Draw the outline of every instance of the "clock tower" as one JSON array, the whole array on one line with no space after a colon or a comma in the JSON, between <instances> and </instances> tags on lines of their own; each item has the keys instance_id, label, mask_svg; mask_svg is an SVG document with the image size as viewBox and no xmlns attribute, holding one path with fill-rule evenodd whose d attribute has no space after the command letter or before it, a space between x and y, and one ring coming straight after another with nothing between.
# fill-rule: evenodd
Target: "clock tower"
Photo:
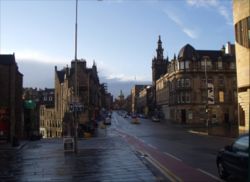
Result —
<instances>
[{"instance_id":1,"label":"clock tower","mask_svg":"<svg viewBox=\"0 0 250 182\"><path fill-rule=\"evenodd\" d=\"M159 36L158 42L158 46L156 50L157 55L152 60L152 83L154 87L156 83L156 79L157 80L163 75L167 73L168 59L164 59L163 51L164 51L163 47L162 46L161 36Z\"/></svg>"}]
</instances>

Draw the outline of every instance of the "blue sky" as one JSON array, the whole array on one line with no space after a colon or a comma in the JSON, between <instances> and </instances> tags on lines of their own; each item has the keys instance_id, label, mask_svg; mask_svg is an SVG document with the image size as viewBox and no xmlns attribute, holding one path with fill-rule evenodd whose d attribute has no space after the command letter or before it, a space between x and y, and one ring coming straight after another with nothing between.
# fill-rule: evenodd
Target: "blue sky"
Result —
<instances>
[{"instance_id":1,"label":"blue sky","mask_svg":"<svg viewBox=\"0 0 250 182\"><path fill-rule=\"evenodd\" d=\"M116 96L122 88L126 96L128 94L131 86L135 83L151 82L152 77L151 68L151 63L152 59L156 54L158 36L161 35L164 49L164 56L171 59L175 52L177 55L179 51L187 42L197 49L219 50L227 41L234 42L234 35L232 15L232 2L228 0L113 0L79 0L78 15L78 58L86 59L89 68L93 63L93 59L97 64L100 78L102 82L107 82L109 90ZM12 0L0 0L0 54L9 54L15 52L16 60L20 70L24 75L24 87L39 87L41 88L54 86L54 67L56 64L60 70L74 59L74 37L75 15L75 0L22 0L18 1Z\"/></svg>"}]
</instances>

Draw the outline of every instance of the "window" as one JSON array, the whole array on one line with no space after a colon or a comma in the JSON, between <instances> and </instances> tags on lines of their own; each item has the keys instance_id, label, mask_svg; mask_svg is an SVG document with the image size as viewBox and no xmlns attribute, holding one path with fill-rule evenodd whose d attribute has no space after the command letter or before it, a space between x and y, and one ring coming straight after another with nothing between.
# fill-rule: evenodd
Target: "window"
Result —
<instances>
[{"instance_id":1,"label":"window","mask_svg":"<svg viewBox=\"0 0 250 182\"><path fill-rule=\"evenodd\" d=\"M193 119L193 117L192 110L189 110L188 113L188 119L191 119L189 120Z\"/></svg>"},{"instance_id":2,"label":"window","mask_svg":"<svg viewBox=\"0 0 250 182\"><path fill-rule=\"evenodd\" d=\"M205 68L210 69L212 68L212 62L210 60L206 60L206 65L207 67Z\"/></svg>"},{"instance_id":3,"label":"window","mask_svg":"<svg viewBox=\"0 0 250 182\"><path fill-rule=\"evenodd\" d=\"M180 95L178 94L176 94L177 99L177 103L180 103Z\"/></svg>"},{"instance_id":4,"label":"window","mask_svg":"<svg viewBox=\"0 0 250 182\"><path fill-rule=\"evenodd\" d=\"M218 62L218 69L222 69L223 68L222 61L220 59Z\"/></svg>"},{"instance_id":5,"label":"window","mask_svg":"<svg viewBox=\"0 0 250 182\"><path fill-rule=\"evenodd\" d=\"M236 42L243 46L247 48L250 48L250 21L248 16L247 18L243 19L236 24L235 27L235 32Z\"/></svg>"},{"instance_id":6,"label":"window","mask_svg":"<svg viewBox=\"0 0 250 182\"><path fill-rule=\"evenodd\" d=\"M181 79L181 87L184 88L185 86L185 79Z\"/></svg>"},{"instance_id":7,"label":"window","mask_svg":"<svg viewBox=\"0 0 250 182\"><path fill-rule=\"evenodd\" d=\"M204 70L205 64L205 60L202 60L201 62L201 66Z\"/></svg>"},{"instance_id":8,"label":"window","mask_svg":"<svg viewBox=\"0 0 250 182\"><path fill-rule=\"evenodd\" d=\"M184 68L184 62L182 61L179 62L180 66L180 69L183 70Z\"/></svg>"},{"instance_id":9,"label":"window","mask_svg":"<svg viewBox=\"0 0 250 182\"><path fill-rule=\"evenodd\" d=\"M232 91L229 91L228 94L228 101L231 102L232 102L233 98L232 95Z\"/></svg>"},{"instance_id":10,"label":"window","mask_svg":"<svg viewBox=\"0 0 250 182\"><path fill-rule=\"evenodd\" d=\"M213 79L212 78L208 78L207 82L209 83L213 83Z\"/></svg>"},{"instance_id":11,"label":"window","mask_svg":"<svg viewBox=\"0 0 250 182\"><path fill-rule=\"evenodd\" d=\"M224 102L224 91L219 91L219 102L222 103Z\"/></svg>"},{"instance_id":12,"label":"window","mask_svg":"<svg viewBox=\"0 0 250 182\"><path fill-rule=\"evenodd\" d=\"M185 103L185 99L186 101L185 97L185 93L182 92L181 95L181 103Z\"/></svg>"},{"instance_id":13,"label":"window","mask_svg":"<svg viewBox=\"0 0 250 182\"><path fill-rule=\"evenodd\" d=\"M232 62L230 64L230 69L235 69L236 67L235 68L235 64L236 63Z\"/></svg>"},{"instance_id":14,"label":"window","mask_svg":"<svg viewBox=\"0 0 250 182\"><path fill-rule=\"evenodd\" d=\"M212 63L208 58L204 58L201 62L201 66L204 70L205 68L205 62L206 64L206 69L211 69L212 67Z\"/></svg>"},{"instance_id":15,"label":"window","mask_svg":"<svg viewBox=\"0 0 250 182\"><path fill-rule=\"evenodd\" d=\"M190 62L187 60L185 62L185 69L189 69Z\"/></svg>"},{"instance_id":16,"label":"window","mask_svg":"<svg viewBox=\"0 0 250 182\"><path fill-rule=\"evenodd\" d=\"M186 93L186 103L190 103L190 93Z\"/></svg>"},{"instance_id":17,"label":"window","mask_svg":"<svg viewBox=\"0 0 250 182\"><path fill-rule=\"evenodd\" d=\"M201 80L201 87L204 88L206 87L206 79L203 77Z\"/></svg>"},{"instance_id":18,"label":"window","mask_svg":"<svg viewBox=\"0 0 250 182\"><path fill-rule=\"evenodd\" d=\"M201 92L201 101L202 103L206 103L207 101L207 94L206 90L205 90Z\"/></svg>"},{"instance_id":19,"label":"window","mask_svg":"<svg viewBox=\"0 0 250 182\"><path fill-rule=\"evenodd\" d=\"M249 136L245 136L241 137L237 140L235 141L233 145L233 149L237 151L247 152L249 148Z\"/></svg>"},{"instance_id":20,"label":"window","mask_svg":"<svg viewBox=\"0 0 250 182\"><path fill-rule=\"evenodd\" d=\"M190 79L185 79L185 87L188 88L191 86L190 81Z\"/></svg>"},{"instance_id":21,"label":"window","mask_svg":"<svg viewBox=\"0 0 250 182\"><path fill-rule=\"evenodd\" d=\"M176 65L175 66L176 70L179 70L179 62L177 60L175 63Z\"/></svg>"},{"instance_id":22,"label":"window","mask_svg":"<svg viewBox=\"0 0 250 182\"><path fill-rule=\"evenodd\" d=\"M219 84L220 86L224 86L224 79L221 75L219 78Z\"/></svg>"},{"instance_id":23,"label":"window","mask_svg":"<svg viewBox=\"0 0 250 182\"><path fill-rule=\"evenodd\" d=\"M178 79L177 82L177 88L181 87L180 86L180 79Z\"/></svg>"}]
</instances>

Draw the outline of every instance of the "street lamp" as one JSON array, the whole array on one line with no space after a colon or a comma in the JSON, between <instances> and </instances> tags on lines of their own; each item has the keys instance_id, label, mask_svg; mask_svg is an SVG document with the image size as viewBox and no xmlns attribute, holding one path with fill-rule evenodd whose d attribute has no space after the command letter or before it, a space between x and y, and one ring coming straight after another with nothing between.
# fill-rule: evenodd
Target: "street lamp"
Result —
<instances>
[{"instance_id":1,"label":"street lamp","mask_svg":"<svg viewBox=\"0 0 250 182\"><path fill-rule=\"evenodd\" d=\"M206 91L205 89L206 93L206 107L205 105L206 109L205 107L206 117L206 121L207 131L208 133L208 128L209 124L208 121L209 117L208 113L209 115L208 110L208 86L207 71L207 66L206 68L207 64L207 58L205 58L205 75L206 87Z\"/></svg>"},{"instance_id":2,"label":"street lamp","mask_svg":"<svg viewBox=\"0 0 250 182\"><path fill-rule=\"evenodd\" d=\"M78 95L77 82L77 23L78 7L78 0L76 0L76 14L75 31L75 75L74 82L75 80L74 87L74 102L77 102ZM74 127L74 152L77 153L78 146L77 141L78 122L77 119L77 112L75 108L74 110L74 125L73 123Z\"/></svg>"}]
</instances>

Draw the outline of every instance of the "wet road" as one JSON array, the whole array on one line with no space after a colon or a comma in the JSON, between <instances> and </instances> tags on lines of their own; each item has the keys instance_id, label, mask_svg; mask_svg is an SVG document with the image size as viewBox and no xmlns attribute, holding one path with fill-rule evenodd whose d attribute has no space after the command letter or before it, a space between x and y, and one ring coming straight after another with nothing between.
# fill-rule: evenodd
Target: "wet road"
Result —
<instances>
[{"instance_id":1,"label":"wet road","mask_svg":"<svg viewBox=\"0 0 250 182\"><path fill-rule=\"evenodd\" d=\"M99 129L98 136L93 138L78 141L79 151L77 154L63 152L63 139L44 139L39 141L29 142L20 150L0 150L0 181L101 181L150 181L218 181L215 160L217 151L223 146L231 143L232 139L199 135L190 133L185 130L181 127L174 126L170 124L161 122L156 124L150 120L144 119L140 119L141 124L136 125L131 123L131 119L122 117L114 112L112 118L112 125L104 129Z\"/></svg>"},{"instance_id":2,"label":"wet road","mask_svg":"<svg viewBox=\"0 0 250 182\"><path fill-rule=\"evenodd\" d=\"M207 175L211 177L215 180L219 180L218 177L216 163L216 155L219 149L232 143L233 139L227 138L208 136L194 134L189 132L181 127L175 126L169 123L164 122L156 123L150 120L146 119L140 119L140 124L136 125L130 123L131 119L129 118L124 118L117 113L113 113L112 127L109 130L116 129L119 131L123 132L127 135L132 136L139 141L167 156L172 158L180 162L174 165L183 165L191 166L194 170L198 170L199 172Z\"/></svg>"}]
</instances>

